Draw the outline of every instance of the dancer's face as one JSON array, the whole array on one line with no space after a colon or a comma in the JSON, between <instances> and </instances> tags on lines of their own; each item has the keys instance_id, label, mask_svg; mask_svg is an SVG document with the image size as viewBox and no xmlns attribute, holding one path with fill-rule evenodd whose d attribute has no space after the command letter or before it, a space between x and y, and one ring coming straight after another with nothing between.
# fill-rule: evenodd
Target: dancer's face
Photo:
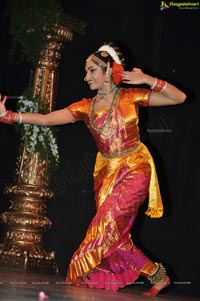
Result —
<instances>
[{"instance_id":1,"label":"dancer's face","mask_svg":"<svg viewBox=\"0 0 200 301\"><path fill-rule=\"evenodd\" d=\"M105 72L101 67L91 60L87 60L85 66L86 75L85 78L91 90L102 89L104 89L106 76Z\"/></svg>"}]
</instances>

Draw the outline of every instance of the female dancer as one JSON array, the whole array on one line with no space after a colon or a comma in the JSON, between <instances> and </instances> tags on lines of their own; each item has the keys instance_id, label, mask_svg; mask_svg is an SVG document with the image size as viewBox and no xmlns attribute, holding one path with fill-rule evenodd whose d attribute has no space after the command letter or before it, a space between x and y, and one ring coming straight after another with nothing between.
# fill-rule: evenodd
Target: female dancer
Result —
<instances>
[{"instance_id":1,"label":"female dancer","mask_svg":"<svg viewBox=\"0 0 200 301\"><path fill-rule=\"evenodd\" d=\"M159 263L154 263L133 244L130 233L140 207L148 195L149 199L148 207L146 214L151 217L162 217L163 209L157 177L153 159L145 145L140 142L138 126L138 114L139 106L159 106L180 104L185 101L186 95L174 86L164 81L143 73L141 69L135 68L131 71L124 71L124 59L118 48L109 43L102 46L87 58L85 65L86 74L85 79L91 90L97 90L96 96L92 98L85 98L72 104L66 108L49 113L45 115L34 113L18 113L7 111L5 106L6 98L0 99L0 121L11 124L15 122L50 126L70 123L80 120L84 121L96 141L98 151L94 171L94 187L96 206L96 213L87 231L85 238L71 259L66 280L73 285L96 288L103 288L107 290L116 290L134 282L141 275L147 277L153 285L151 289L143 294L154 296L170 284L170 280L163 265ZM120 88L120 82L128 84L147 84L151 89L137 88Z\"/></svg>"}]
</instances>

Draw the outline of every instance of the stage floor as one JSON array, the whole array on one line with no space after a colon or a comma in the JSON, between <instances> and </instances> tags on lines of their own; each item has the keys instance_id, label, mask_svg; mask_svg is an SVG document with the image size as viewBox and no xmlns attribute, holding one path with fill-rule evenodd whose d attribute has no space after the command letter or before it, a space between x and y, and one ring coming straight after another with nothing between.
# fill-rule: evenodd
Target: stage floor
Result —
<instances>
[{"instance_id":1,"label":"stage floor","mask_svg":"<svg viewBox=\"0 0 200 301\"><path fill-rule=\"evenodd\" d=\"M59 301L57 300L74 301L133 301L150 300L163 301L167 300L190 301L196 301L200 299L175 295L166 290L163 293L156 297L148 297L142 295L145 285L138 283L125 288L117 292L113 292L94 289L82 288L66 285L64 277L56 275L38 274L26 273L1 269L0 272L0 300L6 300L4 301L14 300L19 301L23 300L27 301L38 300ZM42 290L48 297L47 299L40 299L39 294Z\"/></svg>"}]
</instances>

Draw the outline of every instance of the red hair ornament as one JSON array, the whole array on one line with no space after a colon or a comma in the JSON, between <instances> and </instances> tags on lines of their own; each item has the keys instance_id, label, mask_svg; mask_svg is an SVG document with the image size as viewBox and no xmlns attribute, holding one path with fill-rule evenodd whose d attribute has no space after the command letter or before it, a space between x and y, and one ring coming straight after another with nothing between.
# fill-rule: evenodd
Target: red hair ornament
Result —
<instances>
[{"instance_id":1,"label":"red hair ornament","mask_svg":"<svg viewBox=\"0 0 200 301\"><path fill-rule=\"evenodd\" d=\"M121 83L122 78L122 74L124 70L123 66L122 65L115 62L114 62L112 66L112 76L113 80L116 85L119 85L120 81Z\"/></svg>"}]
</instances>

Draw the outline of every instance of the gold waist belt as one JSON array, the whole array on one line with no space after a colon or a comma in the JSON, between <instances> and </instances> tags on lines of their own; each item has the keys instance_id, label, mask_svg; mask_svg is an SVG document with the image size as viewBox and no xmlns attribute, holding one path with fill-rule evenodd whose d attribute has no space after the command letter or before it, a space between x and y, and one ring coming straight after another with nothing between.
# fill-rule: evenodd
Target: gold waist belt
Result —
<instances>
[{"instance_id":1,"label":"gold waist belt","mask_svg":"<svg viewBox=\"0 0 200 301\"><path fill-rule=\"evenodd\" d=\"M138 144L135 145L129 148L119 151L111 153L104 153L100 152L102 156L109 159L109 158L113 158L121 156L126 155L134 151L138 146Z\"/></svg>"}]
</instances>

